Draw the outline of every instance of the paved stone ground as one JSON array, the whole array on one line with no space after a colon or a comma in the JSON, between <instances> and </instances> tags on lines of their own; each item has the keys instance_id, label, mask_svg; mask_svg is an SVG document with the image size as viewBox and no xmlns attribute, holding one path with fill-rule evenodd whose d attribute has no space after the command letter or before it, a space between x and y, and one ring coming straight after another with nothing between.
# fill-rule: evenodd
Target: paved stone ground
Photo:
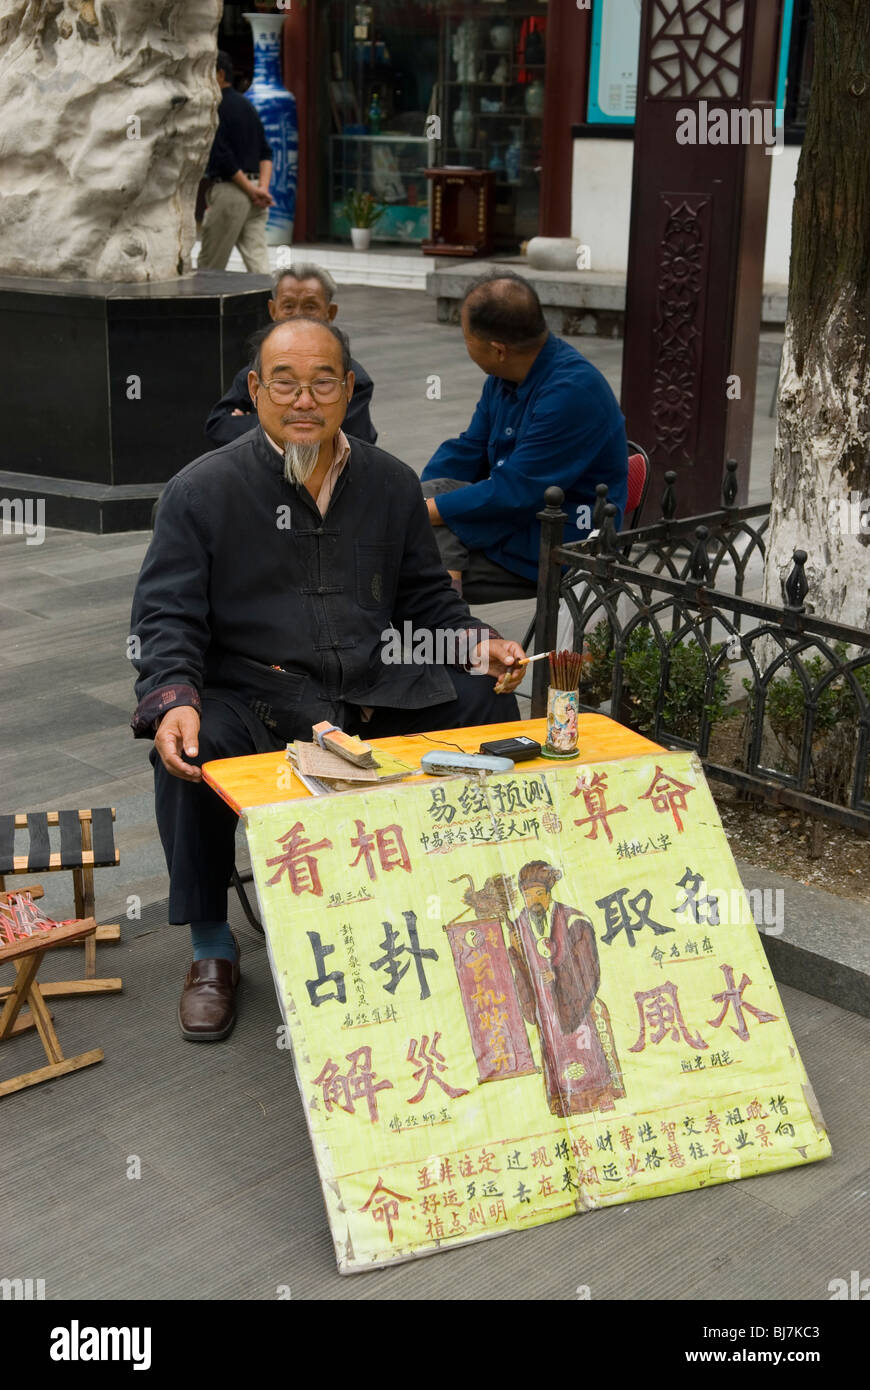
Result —
<instances>
[{"instance_id":1,"label":"paved stone ground","mask_svg":"<svg viewBox=\"0 0 870 1390\"><path fill-rule=\"evenodd\" d=\"M352 1280L337 1275L308 1136L288 1054L274 1046L279 1014L262 939L232 910L244 944L241 1022L225 1045L193 1047L177 1037L174 1008L189 955L186 931L165 925L166 879L153 820L147 746L129 735L132 675L124 654L131 594L148 539L143 535L97 537L54 531L37 547L11 535L0 538L0 721L0 810L115 804L122 864L96 874L99 918L122 921L123 943L100 948L101 971L124 977L123 995L55 1001L59 1032L67 1054L100 1045L107 1060L97 1067L0 1101L0 1276L45 1278L48 1298L273 1299L278 1284L289 1284L294 1298L572 1298L583 1283L596 1299L828 1298L828 1281L870 1268L866 1222L869 1126L863 1054L870 1039L869 1021L786 986L781 990L791 1024L832 1136L835 1157L824 1163L759 1179L608 1210ZM352 332L354 350L376 379L374 413L383 444L419 470L440 440L465 426L481 386L480 373L466 358L457 329L434 322L434 305L421 294L343 288L340 322ZM761 367L751 495L766 496L773 423L766 415L776 369ZM3 1076L41 1063L36 1037L27 1033L0 1049ZM577 342L617 387L622 345L583 338ZM486 610L508 636L522 635L531 605L517 604ZM46 876L48 910L71 911L64 875ZM67 952L49 960L45 979L69 974ZM426 401L426 379L441 375L442 400ZM124 918L128 893L142 899L141 919ZM131 1153L142 1158L141 1180L126 1178ZM51 1181L22 1184L19 1174L50 1175Z\"/></svg>"}]
</instances>

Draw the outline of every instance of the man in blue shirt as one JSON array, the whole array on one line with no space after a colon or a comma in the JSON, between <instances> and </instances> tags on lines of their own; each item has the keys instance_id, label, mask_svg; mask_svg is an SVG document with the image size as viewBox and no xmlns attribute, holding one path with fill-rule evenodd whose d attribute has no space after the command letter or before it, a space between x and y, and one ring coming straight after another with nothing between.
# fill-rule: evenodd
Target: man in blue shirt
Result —
<instances>
[{"instance_id":1,"label":"man in blue shirt","mask_svg":"<svg viewBox=\"0 0 870 1390\"><path fill-rule=\"evenodd\" d=\"M596 484L607 483L609 500L619 509L614 524L620 525L627 495L627 446L624 420L616 399L602 374L570 345L548 331L539 300L531 285L513 272L499 272L476 279L468 289L462 306L462 325L468 354L488 377L468 430L440 446L422 473L423 490L443 561L457 589L475 602L474 591L484 585L487 599L516 596L518 581L536 581L540 540L539 513L547 487L558 485L565 493L565 543L581 539L590 531Z\"/></svg>"}]
</instances>

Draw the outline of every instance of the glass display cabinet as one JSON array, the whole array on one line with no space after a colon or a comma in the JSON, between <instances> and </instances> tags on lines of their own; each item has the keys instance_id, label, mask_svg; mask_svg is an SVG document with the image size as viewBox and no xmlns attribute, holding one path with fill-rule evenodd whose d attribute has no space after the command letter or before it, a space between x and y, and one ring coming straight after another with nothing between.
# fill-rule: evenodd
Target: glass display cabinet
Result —
<instances>
[{"instance_id":1,"label":"glass display cabinet","mask_svg":"<svg viewBox=\"0 0 870 1390\"><path fill-rule=\"evenodd\" d=\"M497 247L515 246L537 233L542 149L547 5L533 0L503 0L499 3L479 3L451 4L441 15L439 74L433 105L441 120L440 166L489 170L495 175L496 195L494 242Z\"/></svg>"},{"instance_id":2,"label":"glass display cabinet","mask_svg":"<svg viewBox=\"0 0 870 1390\"><path fill-rule=\"evenodd\" d=\"M425 171L436 145L427 136L387 132L380 134L333 134L330 139L330 234L346 240L349 233L349 225L343 211L344 199L354 188L369 191L379 203L386 204L386 210L372 230L373 240L421 243L429 232L429 193Z\"/></svg>"}]
</instances>

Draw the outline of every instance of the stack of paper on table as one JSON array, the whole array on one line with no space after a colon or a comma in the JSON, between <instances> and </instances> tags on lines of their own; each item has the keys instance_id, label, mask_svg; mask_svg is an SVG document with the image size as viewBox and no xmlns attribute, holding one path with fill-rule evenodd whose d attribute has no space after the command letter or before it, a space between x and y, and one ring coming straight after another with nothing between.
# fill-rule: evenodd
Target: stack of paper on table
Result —
<instances>
[{"instance_id":1,"label":"stack of paper on table","mask_svg":"<svg viewBox=\"0 0 870 1390\"><path fill-rule=\"evenodd\" d=\"M390 783L419 773L418 768L380 750L376 754L376 765L370 768L357 766L316 744L298 741L287 746L287 757L308 789L317 795L326 794L333 791L362 790L364 784Z\"/></svg>"}]
</instances>

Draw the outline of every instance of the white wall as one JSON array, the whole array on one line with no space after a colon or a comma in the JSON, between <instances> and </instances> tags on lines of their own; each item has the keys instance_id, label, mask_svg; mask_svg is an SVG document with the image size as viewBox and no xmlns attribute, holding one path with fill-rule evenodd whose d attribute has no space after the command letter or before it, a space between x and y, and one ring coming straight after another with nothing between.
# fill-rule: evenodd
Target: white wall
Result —
<instances>
[{"instance_id":1,"label":"white wall","mask_svg":"<svg viewBox=\"0 0 870 1390\"><path fill-rule=\"evenodd\" d=\"M627 268L633 151L633 141L625 139L584 139L574 140L572 192L572 235L590 248L591 270L625 274Z\"/></svg>"},{"instance_id":2,"label":"white wall","mask_svg":"<svg viewBox=\"0 0 870 1390\"><path fill-rule=\"evenodd\" d=\"M784 146L781 153L771 157L772 163L764 269L764 283L776 283L787 285L790 255L792 210L796 172L801 147L797 145Z\"/></svg>"},{"instance_id":3,"label":"white wall","mask_svg":"<svg viewBox=\"0 0 870 1390\"><path fill-rule=\"evenodd\" d=\"M625 274L627 269L632 167L634 146L631 140L582 138L574 141L572 188L572 235L590 247L591 270ZM800 147L789 145L771 159L771 179L764 272L765 284L787 284L791 233L791 213L795 177Z\"/></svg>"}]
</instances>

